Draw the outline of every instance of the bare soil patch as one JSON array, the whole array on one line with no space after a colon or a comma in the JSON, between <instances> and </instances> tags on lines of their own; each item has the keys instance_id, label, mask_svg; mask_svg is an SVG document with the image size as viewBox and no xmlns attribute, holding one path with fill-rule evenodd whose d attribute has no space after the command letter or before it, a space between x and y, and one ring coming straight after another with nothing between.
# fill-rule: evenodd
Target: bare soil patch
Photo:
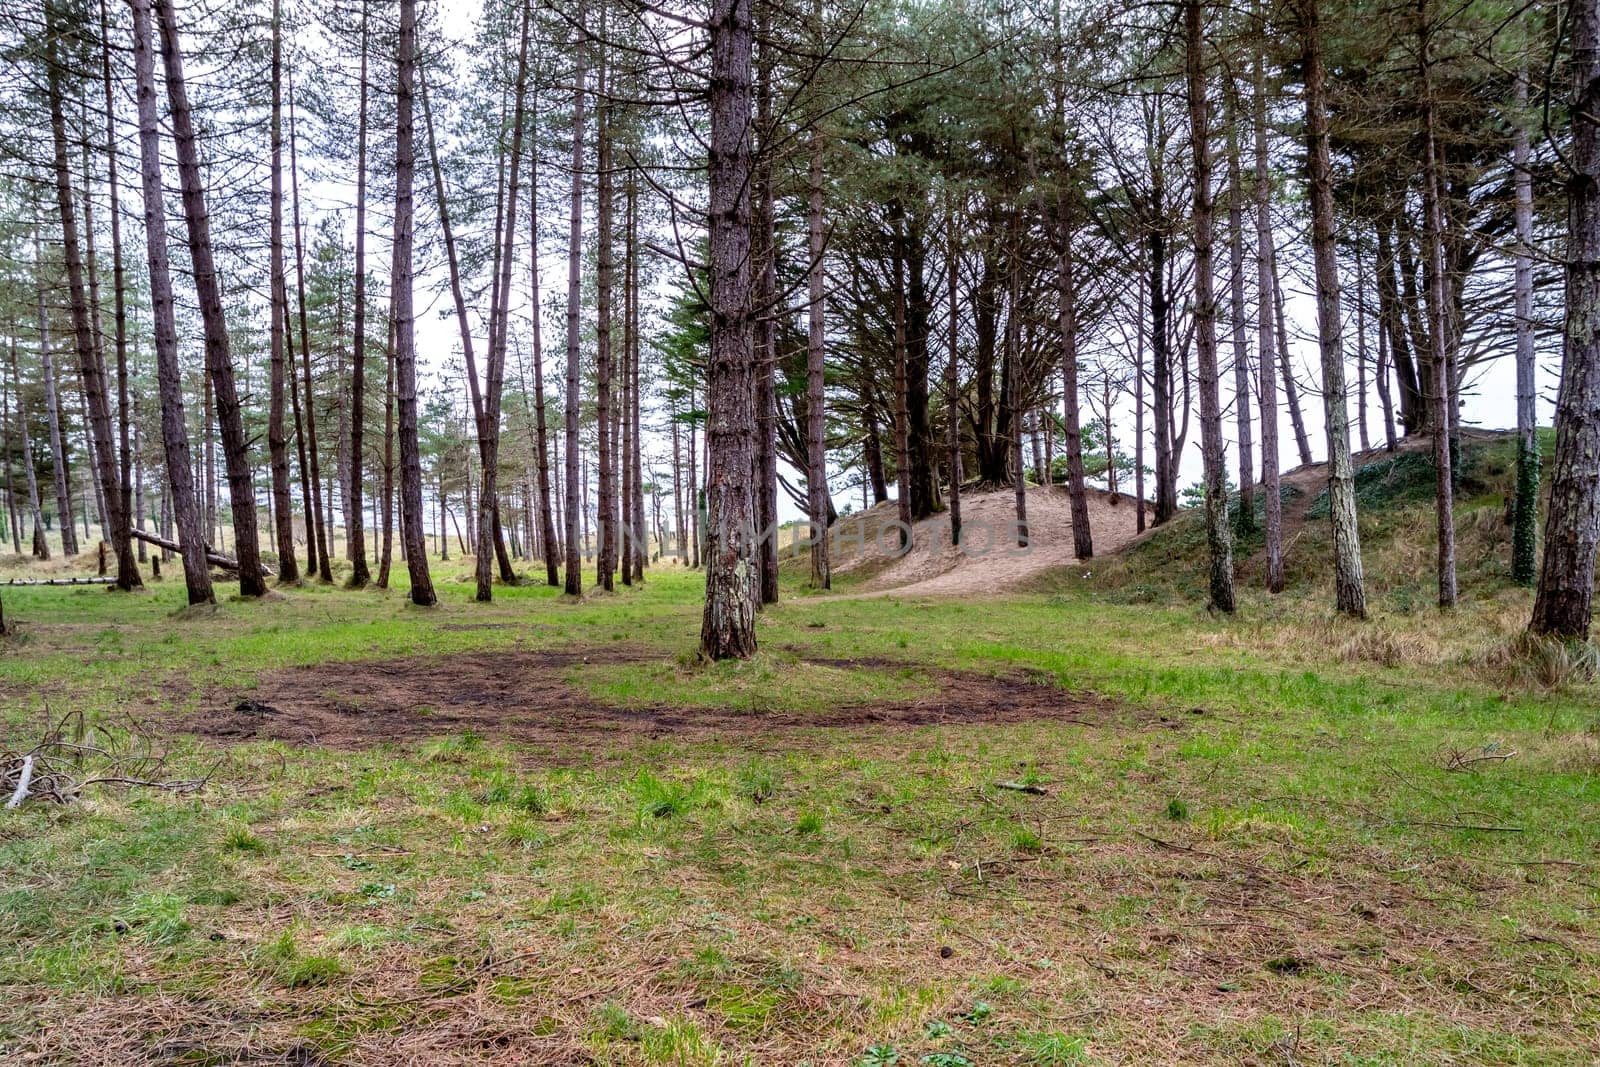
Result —
<instances>
[{"instance_id":1,"label":"bare soil patch","mask_svg":"<svg viewBox=\"0 0 1600 1067\"><path fill-rule=\"evenodd\" d=\"M963 494L963 548L951 546L948 512L915 524L911 551L893 557L896 535L883 525L895 516L893 503L841 519L834 532L833 562L838 573L870 575L860 596L985 596L1026 587L1043 573L1076 561L1069 496L1064 486L1030 486L1027 492L1029 546L1020 549L1015 542L1015 495L1011 489ZM1086 492L1094 549L1101 554L1112 553L1135 538L1137 500L1125 493L1115 496L1092 487Z\"/></svg>"},{"instance_id":2,"label":"bare soil patch","mask_svg":"<svg viewBox=\"0 0 1600 1067\"><path fill-rule=\"evenodd\" d=\"M843 703L808 711L692 706L619 706L599 701L567 678L586 664L660 664L668 658L619 647L567 650L525 650L329 664L270 673L248 694L219 692L202 714L171 725L217 742L272 740L334 748L354 748L470 732L485 736L582 747L653 738L772 738L775 734L823 728L898 727L1061 721L1098 725L1115 719L1119 711L1108 702L1078 697L1026 675L999 676L929 669L938 686L936 694L920 700ZM831 659L827 665L877 668L880 664Z\"/></svg>"}]
</instances>

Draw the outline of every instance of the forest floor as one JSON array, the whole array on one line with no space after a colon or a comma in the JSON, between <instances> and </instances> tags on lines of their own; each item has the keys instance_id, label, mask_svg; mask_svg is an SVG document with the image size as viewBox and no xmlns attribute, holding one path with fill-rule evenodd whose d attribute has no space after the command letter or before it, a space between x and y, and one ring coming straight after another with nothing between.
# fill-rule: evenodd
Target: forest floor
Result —
<instances>
[{"instance_id":1,"label":"forest floor","mask_svg":"<svg viewBox=\"0 0 1600 1067\"><path fill-rule=\"evenodd\" d=\"M1496 666L1528 594L1513 589L1466 599L1444 640L1432 610L1402 611L1378 596L1372 623L1339 622L1315 602L1245 593L1236 620L1099 588L1071 570L1058 591L975 598L809 599L796 584L761 619L762 652L749 663L696 664L700 576L661 566L643 587L572 602L539 585L497 590L493 605L477 605L457 562L434 610L410 608L402 596L312 586L185 612L176 580L127 598L95 588L0 588L20 635L0 646L0 752L30 748L51 717L82 710L110 740L124 721L172 740L164 777L211 776L197 794L97 787L84 803L0 812L0 1052L8 1063L693 1064L1589 1064L1600 1046L1600 693L1589 683L1547 689Z\"/></svg>"}]
</instances>

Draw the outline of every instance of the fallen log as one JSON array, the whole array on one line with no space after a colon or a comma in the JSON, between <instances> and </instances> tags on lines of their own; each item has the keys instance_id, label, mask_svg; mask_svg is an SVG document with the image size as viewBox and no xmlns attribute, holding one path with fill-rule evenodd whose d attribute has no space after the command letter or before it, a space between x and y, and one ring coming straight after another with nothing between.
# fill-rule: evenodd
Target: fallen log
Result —
<instances>
[{"instance_id":1,"label":"fallen log","mask_svg":"<svg viewBox=\"0 0 1600 1067\"><path fill-rule=\"evenodd\" d=\"M135 529L130 531L133 537L181 555L180 545L176 542L145 531ZM238 572L239 564L237 560L220 553L206 545L206 558L209 563L224 570ZM273 572L263 564L261 569L263 577L271 577Z\"/></svg>"},{"instance_id":2,"label":"fallen log","mask_svg":"<svg viewBox=\"0 0 1600 1067\"><path fill-rule=\"evenodd\" d=\"M106 585L115 584L116 578L109 577L81 577L38 579L10 579L5 582L7 586L82 585Z\"/></svg>"}]
</instances>

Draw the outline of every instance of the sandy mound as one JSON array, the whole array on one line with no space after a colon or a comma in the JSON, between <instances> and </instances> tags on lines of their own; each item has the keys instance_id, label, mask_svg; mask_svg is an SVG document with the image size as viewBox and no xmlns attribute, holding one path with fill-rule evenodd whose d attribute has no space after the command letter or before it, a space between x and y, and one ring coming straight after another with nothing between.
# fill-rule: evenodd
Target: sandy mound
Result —
<instances>
[{"instance_id":1,"label":"sandy mound","mask_svg":"<svg viewBox=\"0 0 1600 1067\"><path fill-rule=\"evenodd\" d=\"M1064 487L1031 487L1027 493L1029 547L1018 547L1015 536L1015 499L1011 490L962 495L963 547L958 549L951 546L947 512L915 524L911 551L897 555L896 505L889 503L837 521L832 534L832 561L836 573L871 572L864 595L878 595L891 591L904 595L956 596L993 593L1026 585L1040 573L1075 561L1069 497ZM1134 538L1137 511L1132 496L1120 495L1116 504L1105 491L1090 489L1087 496L1095 553L1110 553Z\"/></svg>"}]
</instances>

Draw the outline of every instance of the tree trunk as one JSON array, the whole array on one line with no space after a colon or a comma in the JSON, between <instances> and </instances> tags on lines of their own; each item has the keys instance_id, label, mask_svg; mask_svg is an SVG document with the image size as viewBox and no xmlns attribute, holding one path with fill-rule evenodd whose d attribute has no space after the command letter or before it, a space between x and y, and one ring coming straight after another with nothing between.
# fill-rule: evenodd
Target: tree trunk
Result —
<instances>
[{"instance_id":1,"label":"tree trunk","mask_svg":"<svg viewBox=\"0 0 1600 1067\"><path fill-rule=\"evenodd\" d=\"M1573 640L1586 640L1590 629L1597 541L1600 537L1600 363L1600 3L1584 0L1573 8L1571 36L1573 79L1571 173L1567 180L1568 216L1562 380L1556 410L1556 440L1543 561L1531 626L1533 632Z\"/></svg>"},{"instance_id":2,"label":"tree trunk","mask_svg":"<svg viewBox=\"0 0 1600 1067\"><path fill-rule=\"evenodd\" d=\"M758 606L778 602L777 486L776 301L775 207L773 181L772 46L770 42L770 5L763 0L758 7L760 22L757 33L760 51L757 73L755 130L759 139L754 158L752 245L754 287L754 333L758 430L756 458L756 499L759 571Z\"/></svg>"},{"instance_id":3,"label":"tree trunk","mask_svg":"<svg viewBox=\"0 0 1600 1067\"><path fill-rule=\"evenodd\" d=\"M299 336L303 370L304 403L310 470L310 494L305 505L308 543L308 573L311 568L313 533L315 549L314 553L319 581L332 582L328 529L322 509L322 485L309 336L304 249L301 225L298 185L297 145L292 74L291 69L289 92L290 130L289 135L292 214L296 261Z\"/></svg>"},{"instance_id":4,"label":"tree trunk","mask_svg":"<svg viewBox=\"0 0 1600 1067\"><path fill-rule=\"evenodd\" d=\"M569 221L564 430L565 472L566 567L564 593L571 596L581 595L583 551L586 540L580 541L579 530L582 513L579 477L579 432L581 364L581 286L580 271L582 252L583 134L586 88L588 38L583 29L583 10L579 7L572 112L571 203Z\"/></svg>"},{"instance_id":5,"label":"tree trunk","mask_svg":"<svg viewBox=\"0 0 1600 1067\"><path fill-rule=\"evenodd\" d=\"M826 442L826 406L825 243L823 205L823 144L820 136L814 128L810 133L807 196L808 260L808 296L806 385L808 522L810 537L810 578L812 589L831 589L830 543L828 519L828 488Z\"/></svg>"},{"instance_id":6,"label":"tree trunk","mask_svg":"<svg viewBox=\"0 0 1600 1067\"><path fill-rule=\"evenodd\" d=\"M1279 370L1282 380L1285 403L1289 413L1298 457L1302 466L1312 463L1312 454L1300 403L1298 386L1292 362L1286 325L1285 300L1281 274L1278 269L1277 250L1274 246L1271 259L1273 307L1276 329Z\"/></svg>"},{"instance_id":7,"label":"tree trunk","mask_svg":"<svg viewBox=\"0 0 1600 1067\"><path fill-rule=\"evenodd\" d=\"M1216 306L1213 293L1213 207L1207 91L1204 68L1203 8L1201 0L1184 0L1186 77L1193 166L1194 319L1199 381L1204 489L1210 580L1210 608L1226 613L1235 611L1231 532L1228 515L1228 498L1224 448L1222 439L1218 360L1216 348Z\"/></svg>"},{"instance_id":8,"label":"tree trunk","mask_svg":"<svg viewBox=\"0 0 1600 1067\"><path fill-rule=\"evenodd\" d=\"M89 302L79 250L75 197L71 181L63 97L63 74L56 50L55 35L63 31L61 26L50 27L51 38L47 78L54 148L55 177L73 329L91 444L94 472L118 565L115 588L127 592L142 585L129 533L128 516L123 509L105 370L93 336ZM46 7L51 18L58 15L53 5Z\"/></svg>"},{"instance_id":9,"label":"tree trunk","mask_svg":"<svg viewBox=\"0 0 1600 1067\"><path fill-rule=\"evenodd\" d=\"M1023 467L1021 437L1022 371L1021 334L1022 257L1020 221L1014 215L1010 225L1007 314L1004 347L1005 359L1004 392L1010 423L1008 447L1014 502L1017 545L1025 549L1030 543L1026 504L1026 479Z\"/></svg>"},{"instance_id":10,"label":"tree trunk","mask_svg":"<svg viewBox=\"0 0 1600 1067\"><path fill-rule=\"evenodd\" d=\"M113 298L118 407L118 452L120 463L118 475L122 511L125 517L133 514L133 463L131 413L127 343L126 276L122 242L120 192L116 145L116 115L112 76L107 0L100 0L102 79L106 126L109 210L113 263ZM140 560L144 559L144 548L141 542L136 548Z\"/></svg>"},{"instance_id":11,"label":"tree trunk","mask_svg":"<svg viewBox=\"0 0 1600 1067\"><path fill-rule=\"evenodd\" d=\"M617 553L616 460L612 434L612 350L611 323L613 276L613 187L611 171L610 114L606 48L602 44L596 64L597 94L595 111L597 152L596 346L597 494L596 531L597 536L596 583L602 591L613 591Z\"/></svg>"},{"instance_id":12,"label":"tree trunk","mask_svg":"<svg viewBox=\"0 0 1600 1067\"><path fill-rule=\"evenodd\" d=\"M1528 79L1525 67L1518 72L1515 88L1514 176L1516 248L1515 257L1515 324L1518 440L1517 477L1513 515L1512 578L1519 584L1532 585L1535 579L1537 554L1536 535L1541 460L1536 421L1536 362L1533 311L1533 201L1530 165L1531 149L1527 125Z\"/></svg>"},{"instance_id":13,"label":"tree trunk","mask_svg":"<svg viewBox=\"0 0 1600 1067\"><path fill-rule=\"evenodd\" d=\"M959 381L960 298L959 291L960 242L955 209L947 205L947 248L946 252L948 317L948 347L945 371L947 455L949 507L952 546L960 546L962 517L960 500L962 476ZM821 297L821 269L813 283L814 300ZM815 185L820 186L820 158L814 155ZM821 247L820 216L813 244ZM821 358L819 354L817 374L819 389L822 378Z\"/></svg>"},{"instance_id":14,"label":"tree trunk","mask_svg":"<svg viewBox=\"0 0 1600 1067\"><path fill-rule=\"evenodd\" d=\"M1316 273L1319 340L1323 377L1322 386L1328 444L1330 519L1332 526L1337 611L1347 615L1365 618L1366 607L1350 446L1342 345L1336 238L1319 0L1304 0L1304 36L1305 94L1308 173L1312 211L1312 241Z\"/></svg>"},{"instance_id":15,"label":"tree trunk","mask_svg":"<svg viewBox=\"0 0 1600 1067\"><path fill-rule=\"evenodd\" d=\"M643 582L643 572L649 561L648 536L645 524L642 448L642 412L640 383L641 340L640 311L642 293L640 282L638 189L636 176L630 175L627 195L628 277L630 319L627 330L628 366L631 428L629 434L632 470L631 482L633 498L632 540L634 557L633 575L636 581Z\"/></svg>"},{"instance_id":16,"label":"tree trunk","mask_svg":"<svg viewBox=\"0 0 1600 1067\"><path fill-rule=\"evenodd\" d=\"M10 345L10 357L11 377L16 386L18 419L22 449L22 458L28 489L28 498L32 522L32 550L35 557L45 561L51 558L48 543L45 537L38 483L26 412L18 370L17 347L16 338L12 337Z\"/></svg>"},{"instance_id":17,"label":"tree trunk","mask_svg":"<svg viewBox=\"0 0 1600 1067\"><path fill-rule=\"evenodd\" d=\"M204 324L207 376L213 387L229 485L235 532L235 551L240 563L240 589L243 596L261 596L267 591L261 573L255 494L240 403L237 396L220 284L214 263L196 139L184 80L177 23L171 0L153 0L160 28L170 110L196 289Z\"/></svg>"},{"instance_id":18,"label":"tree trunk","mask_svg":"<svg viewBox=\"0 0 1600 1067\"><path fill-rule=\"evenodd\" d=\"M542 313L539 278L538 207L538 150L529 151L530 168L529 185L529 262L532 316L532 350L533 354L538 480L540 545L547 575L547 585L557 588L560 584L557 556L558 550L551 496L552 485L543 372L542 337Z\"/></svg>"},{"instance_id":19,"label":"tree trunk","mask_svg":"<svg viewBox=\"0 0 1600 1067\"><path fill-rule=\"evenodd\" d=\"M432 606L437 600L429 574L423 525L422 472L418 428L415 329L413 305L413 250L414 228L413 203L414 152L413 85L415 67L416 19L415 0L400 0L397 60L395 194L393 303L396 335L396 367L398 430L401 458L402 530L411 584L411 602L420 606Z\"/></svg>"},{"instance_id":20,"label":"tree trunk","mask_svg":"<svg viewBox=\"0 0 1600 1067\"><path fill-rule=\"evenodd\" d=\"M347 553L353 568L348 584L353 588L364 588L370 581L362 517L364 423L365 413L366 281L366 216L367 186L366 171L369 103L368 78L368 12L366 0L361 1L361 44L356 187L352 356L348 426L348 454L345 468ZM395 225L397 234L401 223L397 217ZM402 284L397 277L391 284Z\"/></svg>"},{"instance_id":21,"label":"tree trunk","mask_svg":"<svg viewBox=\"0 0 1600 1067\"><path fill-rule=\"evenodd\" d=\"M1433 417L1431 431L1436 480L1436 519L1438 546L1438 601L1441 608L1453 608L1457 599L1450 408L1453 408L1446 318L1450 314L1443 244L1445 227L1442 205L1441 161L1436 129L1436 109L1432 96L1431 60L1431 28L1426 0L1418 0L1421 91L1423 109L1424 147L1423 166L1427 292L1428 338L1430 347L1429 404Z\"/></svg>"},{"instance_id":22,"label":"tree trunk","mask_svg":"<svg viewBox=\"0 0 1600 1067\"><path fill-rule=\"evenodd\" d=\"M901 527L899 547L902 555L910 551L913 537L913 515L911 497L911 460L909 438L906 317L904 286L905 265L900 255L900 235L898 224L894 235L893 281L893 377L895 398L894 427L898 521Z\"/></svg>"},{"instance_id":23,"label":"tree trunk","mask_svg":"<svg viewBox=\"0 0 1600 1067\"><path fill-rule=\"evenodd\" d=\"M387 324L385 392L385 429L382 494L382 542L377 586L381 589L389 588L394 546L395 468L395 325L392 300Z\"/></svg>"},{"instance_id":24,"label":"tree trunk","mask_svg":"<svg viewBox=\"0 0 1600 1067\"><path fill-rule=\"evenodd\" d=\"M65 436L62 429L59 392L56 381L46 298L47 289L44 273L43 245L36 231L35 236L35 251L39 350L56 502L56 524L60 533L63 555L70 558L78 553L77 535L73 525L73 513L69 491Z\"/></svg>"},{"instance_id":25,"label":"tree trunk","mask_svg":"<svg viewBox=\"0 0 1600 1067\"><path fill-rule=\"evenodd\" d=\"M270 165L270 401L268 433L275 529L278 555L278 579L281 584L299 583L299 573L295 554L288 451L285 424L286 361L285 353L288 324L287 290L283 244L282 109L281 0L274 0L272 14L271 72Z\"/></svg>"},{"instance_id":26,"label":"tree trunk","mask_svg":"<svg viewBox=\"0 0 1600 1067\"><path fill-rule=\"evenodd\" d=\"M754 401L756 371L752 332L750 233L752 26L749 0L713 0L710 16L710 138L708 148L709 193L710 303L706 494L707 583L701 633L701 654L708 659L747 658L756 652L755 604L758 585L756 547L748 533L755 517L754 468L758 413Z\"/></svg>"},{"instance_id":27,"label":"tree trunk","mask_svg":"<svg viewBox=\"0 0 1600 1067\"><path fill-rule=\"evenodd\" d=\"M1278 424L1279 420L1276 375L1278 355L1274 350L1274 315L1276 280L1273 268L1274 249L1271 228L1271 183L1266 116L1267 104L1262 46L1258 46L1252 58L1252 103L1257 290L1257 350L1259 381L1258 404L1261 415L1261 476L1264 500L1266 585L1271 593L1281 593L1285 584L1282 536L1282 515Z\"/></svg>"},{"instance_id":28,"label":"tree trunk","mask_svg":"<svg viewBox=\"0 0 1600 1067\"><path fill-rule=\"evenodd\" d=\"M179 362L166 233L159 135L160 114L156 96L151 0L132 0L134 52L145 232L152 307L153 346L155 350L164 454L168 478L167 492L163 495L179 534L188 604L213 603L214 595L205 550L206 536L195 490L189 440L183 402L182 374Z\"/></svg>"},{"instance_id":29,"label":"tree trunk","mask_svg":"<svg viewBox=\"0 0 1600 1067\"><path fill-rule=\"evenodd\" d=\"M486 602L492 600L492 555L501 550L498 498L499 437L508 332L511 275L524 135L528 52L531 16L531 4L526 0L523 4L513 116L512 143L503 232L503 242L498 258L497 304L493 307L484 402L479 428L480 457L483 469L477 524L475 572L477 601ZM509 558L505 560L503 570L510 570Z\"/></svg>"},{"instance_id":30,"label":"tree trunk","mask_svg":"<svg viewBox=\"0 0 1600 1067\"><path fill-rule=\"evenodd\" d=\"M1056 223L1056 278L1060 356L1063 380L1064 446L1067 462L1067 487L1069 496L1075 555L1080 561L1093 558L1093 546L1086 494L1081 427L1078 362L1078 330L1077 307L1078 293L1072 258L1072 247L1076 234L1073 217L1075 189L1061 193L1060 216ZM1049 481L1047 473L1040 479L1047 485ZM1113 468L1108 467L1108 475L1114 476Z\"/></svg>"},{"instance_id":31,"label":"tree trunk","mask_svg":"<svg viewBox=\"0 0 1600 1067\"><path fill-rule=\"evenodd\" d=\"M1249 357L1245 299L1244 194L1240 148L1238 93L1235 85L1226 89L1227 159L1230 276L1230 327L1232 347L1239 478L1239 505L1237 524L1242 532L1253 533L1256 527L1255 510L1255 473Z\"/></svg>"}]
</instances>

